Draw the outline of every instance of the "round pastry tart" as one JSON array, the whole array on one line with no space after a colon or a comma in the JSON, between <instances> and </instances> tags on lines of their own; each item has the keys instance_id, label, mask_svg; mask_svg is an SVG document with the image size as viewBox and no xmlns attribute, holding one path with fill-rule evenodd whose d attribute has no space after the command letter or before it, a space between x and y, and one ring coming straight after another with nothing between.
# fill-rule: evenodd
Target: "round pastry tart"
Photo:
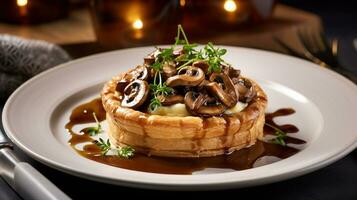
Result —
<instances>
[{"instance_id":1,"label":"round pastry tart","mask_svg":"<svg viewBox=\"0 0 357 200\"><path fill-rule=\"evenodd\" d=\"M222 56L226 53L225 49L216 48L210 43L198 50L196 45L188 42L183 30L178 27L184 37L184 44L180 46L180 31L175 43L171 48L157 49L144 58L144 63L129 71L116 76L106 83L101 93L103 105L105 109L109 126L109 136L111 143L117 146L131 146L137 151L149 155L175 157L205 157L226 154L250 146L263 137L263 128L265 121L265 109L267 105L267 96L255 81L241 75L240 70L235 69L223 60Z\"/></svg>"}]
</instances>

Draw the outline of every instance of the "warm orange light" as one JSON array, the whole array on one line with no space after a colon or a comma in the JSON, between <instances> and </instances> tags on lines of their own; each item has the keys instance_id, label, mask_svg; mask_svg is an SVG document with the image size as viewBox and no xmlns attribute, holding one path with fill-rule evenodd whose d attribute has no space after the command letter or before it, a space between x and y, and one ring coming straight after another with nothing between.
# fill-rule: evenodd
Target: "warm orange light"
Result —
<instances>
[{"instance_id":1,"label":"warm orange light","mask_svg":"<svg viewBox=\"0 0 357 200\"><path fill-rule=\"evenodd\" d=\"M20 7L26 6L28 4L28 0L17 0L17 5Z\"/></svg>"},{"instance_id":2,"label":"warm orange light","mask_svg":"<svg viewBox=\"0 0 357 200\"><path fill-rule=\"evenodd\" d=\"M232 12L236 11L237 7L237 5L234 0L226 0L224 4L224 9L228 12Z\"/></svg>"},{"instance_id":3,"label":"warm orange light","mask_svg":"<svg viewBox=\"0 0 357 200\"><path fill-rule=\"evenodd\" d=\"M180 6L183 7L185 6L186 2L185 0L180 0Z\"/></svg>"},{"instance_id":4,"label":"warm orange light","mask_svg":"<svg viewBox=\"0 0 357 200\"><path fill-rule=\"evenodd\" d=\"M137 19L133 22L132 27L135 29L142 29L143 28L143 24L142 20L138 19Z\"/></svg>"}]
</instances>

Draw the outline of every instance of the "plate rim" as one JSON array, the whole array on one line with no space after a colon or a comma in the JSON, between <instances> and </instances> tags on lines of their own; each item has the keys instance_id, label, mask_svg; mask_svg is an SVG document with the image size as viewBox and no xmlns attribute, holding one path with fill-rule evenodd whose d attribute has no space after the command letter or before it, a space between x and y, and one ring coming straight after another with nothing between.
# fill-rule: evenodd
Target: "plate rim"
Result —
<instances>
[{"instance_id":1,"label":"plate rim","mask_svg":"<svg viewBox=\"0 0 357 200\"><path fill-rule=\"evenodd\" d=\"M84 57L56 66L33 77L20 86L8 99L3 109L2 119L5 132L10 139L21 149L33 158L48 166L70 174L93 180L114 184L147 188L157 188L157 186L163 186L166 188L175 189L175 187L180 186L178 189L189 189L189 187L199 185L195 183L188 184L186 183L176 182L165 183L141 182L138 186L136 181L130 181L123 179L118 180L118 176L116 179L112 178L104 177L74 169L63 164L44 157L28 149L25 144L21 143L12 133L7 116L8 110L11 104L18 94L36 80L53 72L70 66L77 63L103 56L104 55L117 54L123 51L141 49L151 48L154 46L146 46L142 47L138 47L105 52L100 53ZM332 155L315 165L311 165L309 169L297 172L293 175L286 176L289 172L274 175L274 180L270 179L272 177L264 177L259 179L261 183L253 183L256 185L283 180L302 175L321 168L341 158L346 155L357 147L357 140L349 146L347 146L337 154ZM339 74L328 69L319 67L319 69L334 76L337 80L345 82L343 83L357 90L357 86L351 81ZM298 60L302 60L305 62L312 63L301 59L286 55L280 53L257 49L231 46L219 45L221 47L235 48L247 50L254 52L263 52L280 56L284 56ZM231 182L217 183L200 183L200 188L195 187L194 189L206 188L210 190L213 185L216 189L217 184L225 184L224 188L235 187L236 180ZM171 175L159 174L165 176L183 176L181 175ZM164 44L159 46L165 46ZM199 174L194 176L200 176Z\"/></svg>"}]
</instances>

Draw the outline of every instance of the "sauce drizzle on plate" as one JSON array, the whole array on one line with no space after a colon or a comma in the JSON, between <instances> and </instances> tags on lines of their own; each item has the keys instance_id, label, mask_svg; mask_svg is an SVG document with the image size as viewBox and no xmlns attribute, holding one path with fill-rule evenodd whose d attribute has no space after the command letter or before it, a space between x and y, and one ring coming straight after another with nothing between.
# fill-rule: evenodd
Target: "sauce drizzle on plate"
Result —
<instances>
[{"instance_id":1,"label":"sauce drizzle on plate","mask_svg":"<svg viewBox=\"0 0 357 200\"><path fill-rule=\"evenodd\" d=\"M189 174L209 168L215 168L235 170L243 170L268 164L287 158L299 152L299 149L288 146L283 146L271 143L261 141L257 141L253 146L236 151L228 155L221 155L213 157L201 158L176 158L149 156L137 153L133 158L127 159L114 156L105 156L101 155L101 149L91 142L95 140L86 133L86 129L82 129L79 134L73 131L74 126L80 124L95 122L92 113L95 112L99 121L105 120L106 113L102 106L101 99L97 98L87 103L80 105L73 110L69 121L65 126L71 136L68 142L74 150L75 150L82 156L91 160L117 167L132 170L147 172L169 174ZM295 133L300 130L293 124L282 125L278 125L272 120L276 117L292 115L295 111L290 108L283 108L271 113L266 113L266 122L277 127L287 133ZM286 140L286 144L304 144L305 141L294 137L288 136ZM268 126L264 126L264 135L274 135L276 131ZM75 146L85 143L83 149L79 149Z\"/></svg>"}]
</instances>

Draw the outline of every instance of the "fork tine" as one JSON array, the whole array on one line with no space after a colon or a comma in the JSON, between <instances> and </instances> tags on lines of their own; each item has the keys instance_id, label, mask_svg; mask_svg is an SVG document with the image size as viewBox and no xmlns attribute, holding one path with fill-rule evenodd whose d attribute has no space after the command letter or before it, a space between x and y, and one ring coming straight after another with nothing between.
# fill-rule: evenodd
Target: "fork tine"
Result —
<instances>
[{"instance_id":1,"label":"fork tine","mask_svg":"<svg viewBox=\"0 0 357 200\"><path fill-rule=\"evenodd\" d=\"M307 37L309 37L304 35L300 32L298 32L299 37L301 42L307 51L311 54L316 58L317 58L330 66L338 67L339 65L339 63L337 57L337 47L338 43L335 42L335 46L333 47L331 47L328 41L321 31L320 30L319 35L320 39L318 40L322 41L323 46L325 47L324 50L314 51L314 46L319 45L317 44L312 44L307 41L308 40ZM334 52L335 50L335 56L334 54L333 50Z\"/></svg>"},{"instance_id":2,"label":"fork tine","mask_svg":"<svg viewBox=\"0 0 357 200\"><path fill-rule=\"evenodd\" d=\"M327 63L323 60L318 57L316 57L310 49L308 49L310 46L307 42L306 38L299 32L297 32L297 34L304 50L302 54L292 48L280 39L274 36L273 35L273 40L278 44L286 51L291 55L299 57L305 59L309 60L323 67L326 67L331 69L343 75L351 80L355 83L357 83L357 75L349 70L342 67L339 67L339 65L332 65ZM321 40L324 44L326 48L322 52L326 53L330 53L335 58L337 58L338 42L337 38L332 41L332 46L328 46L327 39L322 36L321 35ZM330 50L327 49L330 48Z\"/></svg>"},{"instance_id":3,"label":"fork tine","mask_svg":"<svg viewBox=\"0 0 357 200\"><path fill-rule=\"evenodd\" d=\"M292 48L280 39L274 36L273 35L273 40L278 44L287 52L291 55L304 59L309 60L317 64L325 67L329 67L326 63L317 58L308 51L304 45L303 44L303 49L304 49L303 53L304 54L300 53Z\"/></svg>"},{"instance_id":4,"label":"fork tine","mask_svg":"<svg viewBox=\"0 0 357 200\"><path fill-rule=\"evenodd\" d=\"M300 41L302 45L303 49L303 55L309 60L323 67L332 68L333 68L332 66L327 63L322 59L320 58L321 54L312 50L313 48L317 49L311 45L312 44L307 41L308 36L303 35L301 31L297 31L297 34ZM311 37L310 38L311 40Z\"/></svg>"}]
</instances>

